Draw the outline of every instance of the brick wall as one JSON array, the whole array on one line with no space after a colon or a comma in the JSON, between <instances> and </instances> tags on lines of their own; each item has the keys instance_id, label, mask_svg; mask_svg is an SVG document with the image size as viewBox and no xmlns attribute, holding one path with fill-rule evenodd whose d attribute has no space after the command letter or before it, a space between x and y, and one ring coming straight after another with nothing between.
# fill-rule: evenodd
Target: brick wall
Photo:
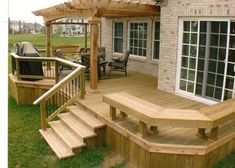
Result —
<instances>
[{"instance_id":1,"label":"brick wall","mask_svg":"<svg viewBox=\"0 0 235 168\"><path fill-rule=\"evenodd\" d=\"M106 52L107 58L108 60L112 54L113 56L113 29L112 31L113 22L117 22L119 21L123 22L124 29L123 50L127 50L128 46L128 25L129 21L147 21L148 23L148 31L147 50L147 54L146 59L138 59L138 57L130 57L128 63L128 68L129 70L140 71L140 72L154 76L158 76L158 62L152 60L152 37L153 21L159 21L159 17L125 17L123 18L102 18L101 33L101 46L107 47L106 48Z\"/></svg>"},{"instance_id":2,"label":"brick wall","mask_svg":"<svg viewBox=\"0 0 235 168\"><path fill-rule=\"evenodd\" d=\"M217 17L215 18L222 17L235 17L235 0L168 0L167 5L161 7L161 29L160 40L161 38L160 53L159 67L158 78L158 87L162 90L170 92L174 92L176 84L176 79L178 48L178 21L180 17Z\"/></svg>"}]
</instances>

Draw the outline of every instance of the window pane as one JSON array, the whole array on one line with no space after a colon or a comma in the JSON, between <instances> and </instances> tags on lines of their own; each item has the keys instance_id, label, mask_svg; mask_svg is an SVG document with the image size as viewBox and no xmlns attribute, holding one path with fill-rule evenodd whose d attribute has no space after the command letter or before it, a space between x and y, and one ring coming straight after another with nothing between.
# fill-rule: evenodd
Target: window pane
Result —
<instances>
[{"instance_id":1,"label":"window pane","mask_svg":"<svg viewBox=\"0 0 235 168\"><path fill-rule=\"evenodd\" d=\"M235 48L235 36L230 36L230 48Z\"/></svg>"},{"instance_id":2,"label":"window pane","mask_svg":"<svg viewBox=\"0 0 235 168\"><path fill-rule=\"evenodd\" d=\"M181 78L183 79L187 79L187 69L185 69L181 68Z\"/></svg>"},{"instance_id":3,"label":"window pane","mask_svg":"<svg viewBox=\"0 0 235 168\"><path fill-rule=\"evenodd\" d=\"M226 56L226 49L224 49L220 48L219 51L219 59L220 61L224 61Z\"/></svg>"},{"instance_id":4,"label":"window pane","mask_svg":"<svg viewBox=\"0 0 235 168\"><path fill-rule=\"evenodd\" d=\"M219 24L220 26L219 22L211 22L211 32L214 33L219 33Z\"/></svg>"},{"instance_id":5,"label":"window pane","mask_svg":"<svg viewBox=\"0 0 235 168\"><path fill-rule=\"evenodd\" d=\"M198 62L198 70L199 70L203 71L204 69L204 63L205 63L204 59L199 59Z\"/></svg>"},{"instance_id":6,"label":"window pane","mask_svg":"<svg viewBox=\"0 0 235 168\"><path fill-rule=\"evenodd\" d=\"M188 66L188 57L182 57L182 64L181 62L182 65L180 66L187 68Z\"/></svg>"},{"instance_id":7,"label":"window pane","mask_svg":"<svg viewBox=\"0 0 235 168\"><path fill-rule=\"evenodd\" d=\"M215 87L207 86L206 89L206 96L213 98L214 88Z\"/></svg>"},{"instance_id":8,"label":"window pane","mask_svg":"<svg viewBox=\"0 0 235 168\"><path fill-rule=\"evenodd\" d=\"M189 54L189 46L187 45L183 45L182 54L183 55L188 56Z\"/></svg>"},{"instance_id":9,"label":"window pane","mask_svg":"<svg viewBox=\"0 0 235 168\"><path fill-rule=\"evenodd\" d=\"M198 22L196 21L192 21L191 24L191 31L193 32L197 32L198 30Z\"/></svg>"},{"instance_id":10,"label":"window pane","mask_svg":"<svg viewBox=\"0 0 235 168\"><path fill-rule=\"evenodd\" d=\"M229 89L233 90L234 84L234 78L230 77L227 77L226 80L226 88Z\"/></svg>"},{"instance_id":11,"label":"window pane","mask_svg":"<svg viewBox=\"0 0 235 168\"><path fill-rule=\"evenodd\" d=\"M226 47L227 43L227 36L225 35L220 35L220 45L219 43L220 47Z\"/></svg>"},{"instance_id":12,"label":"window pane","mask_svg":"<svg viewBox=\"0 0 235 168\"><path fill-rule=\"evenodd\" d=\"M122 54L123 50L123 39L117 38L115 38L114 41L114 52L121 52Z\"/></svg>"},{"instance_id":13,"label":"window pane","mask_svg":"<svg viewBox=\"0 0 235 168\"><path fill-rule=\"evenodd\" d=\"M198 72L197 75L197 82L199 83L203 83L203 72Z\"/></svg>"},{"instance_id":14,"label":"window pane","mask_svg":"<svg viewBox=\"0 0 235 168\"><path fill-rule=\"evenodd\" d=\"M115 25L115 37L123 37L123 23L121 22L116 22Z\"/></svg>"},{"instance_id":15,"label":"window pane","mask_svg":"<svg viewBox=\"0 0 235 168\"><path fill-rule=\"evenodd\" d=\"M190 31L190 21L184 21L184 31Z\"/></svg>"},{"instance_id":16,"label":"window pane","mask_svg":"<svg viewBox=\"0 0 235 168\"><path fill-rule=\"evenodd\" d=\"M200 32L206 32L207 30L207 21L201 21L200 24Z\"/></svg>"},{"instance_id":17,"label":"window pane","mask_svg":"<svg viewBox=\"0 0 235 168\"><path fill-rule=\"evenodd\" d=\"M153 59L159 59L160 43L159 38L160 40L160 22L154 22L155 26L154 24L154 37L153 41L154 39L153 46ZM144 46L145 49L147 46L147 40L146 43Z\"/></svg>"},{"instance_id":18,"label":"window pane","mask_svg":"<svg viewBox=\"0 0 235 168\"><path fill-rule=\"evenodd\" d=\"M218 35L213 35L215 34L211 35L211 46L218 46Z\"/></svg>"},{"instance_id":19,"label":"window pane","mask_svg":"<svg viewBox=\"0 0 235 168\"><path fill-rule=\"evenodd\" d=\"M197 44L197 33L192 33L191 36L191 44Z\"/></svg>"},{"instance_id":20,"label":"window pane","mask_svg":"<svg viewBox=\"0 0 235 168\"><path fill-rule=\"evenodd\" d=\"M182 80L180 80L180 89L182 90L186 90L186 81Z\"/></svg>"},{"instance_id":21,"label":"window pane","mask_svg":"<svg viewBox=\"0 0 235 168\"><path fill-rule=\"evenodd\" d=\"M217 53L218 49L213 47L210 47L210 56L209 54L210 59L217 59Z\"/></svg>"},{"instance_id":22,"label":"window pane","mask_svg":"<svg viewBox=\"0 0 235 168\"><path fill-rule=\"evenodd\" d=\"M122 53L123 51L123 23L121 22L115 22L114 25L114 41L113 39L114 43L114 52L118 52ZM132 46L133 45L133 41L130 41L130 45Z\"/></svg>"},{"instance_id":23,"label":"window pane","mask_svg":"<svg viewBox=\"0 0 235 168\"><path fill-rule=\"evenodd\" d=\"M196 50L197 50L196 46L190 46L190 56L195 57L196 57Z\"/></svg>"},{"instance_id":24,"label":"window pane","mask_svg":"<svg viewBox=\"0 0 235 168\"><path fill-rule=\"evenodd\" d=\"M229 50L229 54L228 59L229 62L235 62L235 50Z\"/></svg>"},{"instance_id":25,"label":"window pane","mask_svg":"<svg viewBox=\"0 0 235 168\"><path fill-rule=\"evenodd\" d=\"M230 34L235 34L235 22L231 22L230 27Z\"/></svg>"},{"instance_id":26,"label":"window pane","mask_svg":"<svg viewBox=\"0 0 235 168\"><path fill-rule=\"evenodd\" d=\"M155 59L159 59L159 41L155 41L154 44L154 53L153 58Z\"/></svg>"},{"instance_id":27,"label":"window pane","mask_svg":"<svg viewBox=\"0 0 235 168\"><path fill-rule=\"evenodd\" d=\"M217 75L216 80L216 86L221 87L223 87L223 83L224 77L221 75Z\"/></svg>"},{"instance_id":28,"label":"window pane","mask_svg":"<svg viewBox=\"0 0 235 168\"><path fill-rule=\"evenodd\" d=\"M206 34L200 34L200 45L206 45Z\"/></svg>"},{"instance_id":29,"label":"window pane","mask_svg":"<svg viewBox=\"0 0 235 168\"><path fill-rule=\"evenodd\" d=\"M201 58L205 58L205 47L201 47L200 45L199 50L199 57Z\"/></svg>"},{"instance_id":30,"label":"window pane","mask_svg":"<svg viewBox=\"0 0 235 168\"><path fill-rule=\"evenodd\" d=\"M160 38L160 22L155 22L155 27L154 25L155 31L154 35L155 33L155 40L159 40Z\"/></svg>"},{"instance_id":31,"label":"window pane","mask_svg":"<svg viewBox=\"0 0 235 168\"><path fill-rule=\"evenodd\" d=\"M227 22L221 22L220 34L221 33L227 33L227 29L228 25L227 27Z\"/></svg>"},{"instance_id":32,"label":"window pane","mask_svg":"<svg viewBox=\"0 0 235 168\"><path fill-rule=\"evenodd\" d=\"M189 33L184 33L183 36L183 43L188 44L189 44Z\"/></svg>"},{"instance_id":33,"label":"window pane","mask_svg":"<svg viewBox=\"0 0 235 168\"><path fill-rule=\"evenodd\" d=\"M214 99L215 98L219 100L221 99L222 93L222 89L220 88L216 88L215 91Z\"/></svg>"}]
</instances>

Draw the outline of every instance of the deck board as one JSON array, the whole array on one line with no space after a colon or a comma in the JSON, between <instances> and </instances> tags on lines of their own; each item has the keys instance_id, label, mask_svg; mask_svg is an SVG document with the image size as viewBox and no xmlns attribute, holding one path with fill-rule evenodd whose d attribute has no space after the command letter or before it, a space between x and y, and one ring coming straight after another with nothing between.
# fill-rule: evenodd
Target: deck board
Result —
<instances>
[{"instance_id":1,"label":"deck board","mask_svg":"<svg viewBox=\"0 0 235 168\"><path fill-rule=\"evenodd\" d=\"M129 72L127 77L123 77L115 75L110 79L107 78L99 81L99 92L94 94L90 93L87 93L86 98L80 101L80 103L89 109L96 113L97 113L107 120L111 122L109 115L109 106L102 101L102 96L106 94L125 91L125 92L149 102L165 108L173 108L182 109L197 110L200 108L205 107L208 105L198 102L173 94L162 91L157 88L157 82L156 77L141 74L137 72ZM144 139L152 143L159 143L181 145L195 145L201 146L208 145L213 142L211 142L196 136L197 129L189 128L181 128L159 127L159 133L146 138ZM138 130L138 122L135 118L129 117L124 119L120 119L120 115L119 118L115 121L111 121L114 123L121 126L132 133L136 134ZM221 128L220 132L219 137L225 136L232 132L232 130L235 130L235 122L231 122L227 127L232 128L232 129ZM89 81L88 80L86 86L88 90L89 85ZM119 116L119 111L117 114Z\"/></svg>"}]
</instances>

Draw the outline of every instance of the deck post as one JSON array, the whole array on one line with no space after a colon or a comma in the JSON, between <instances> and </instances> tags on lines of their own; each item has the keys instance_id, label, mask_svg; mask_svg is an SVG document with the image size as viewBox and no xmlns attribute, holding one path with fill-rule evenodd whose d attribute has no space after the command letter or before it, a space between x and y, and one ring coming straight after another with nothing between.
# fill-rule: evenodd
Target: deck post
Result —
<instances>
[{"instance_id":1,"label":"deck post","mask_svg":"<svg viewBox=\"0 0 235 168\"><path fill-rule=\"evenodd\" d=\"M85 98L85 68L82 68L79 81L80 81L80 98L83 99Z\"/></svg>"},{"instance_id":2,"label":"deck post","mask_svg":"<svg viewBox=\"0 0 235 168\"><path fill-rule=\"evenodd\" d=\"M46 56L49 57L50 57L50 55L51 51L50 53L51 45L51 22L47 22L45 23L46 27Z\"/></svg>"},{"instance_id":3,"label":"deck post","mask_svg":"<svg viewBox=\"0 0 235 168\"><path fill-rule=\"evenodd\" d=\"M47 22L45 23L46 29L46 57L50 57L51 49L51 22ZM50 71L51 67L51 63L49 62L47 62L47 69L49 69Z\"/></svg>"},{"instance_id":4,"label":"deck post","mask_svg":"<svg viewBox=\"0 0 235 168\"><path fill-rule=\"evenodd\" d=\"M98 65L97 63L98 59L97 55L98 45L98 40L99 26L98 26L100 22L100 18L96 17L92 17L88 22L90 24L91 30L91 45L90 62L90 88L93 90L97 90L98 88Z\"/></svg>"},{"instance_id":5,"label":"deck post","mask_svg":"<svg viewBox=\"0 0 235 168\"><path fill-rule=\"evenodd\" d=\"M211 129L209 137L210 139L215 140L218 138L218 133L219 127L218 126L216 127Z\"/></svg>"},{"instance_id":6,"label":"deck post","mask_svg":"<svg viewBox=\"0 0 235 168\"><path fill-rule=\"evenodd\" d=\"M116 118L116 108L110 105L110 116L112 120L115 120Z\"/></svg>"},{"instance_id":7,"label":"deck post","mask_svg":"<svg viewBox=\"0 0 235 168\"><path fill-rule=\"evenodd\" d=\"M141 121L139 121L139 135L143 137L146 137L148 135L147 128L147 124Z\"/></svg>"},{"instance_id":8,"label":"deck post","mask_svg":"<svg viewBox=\"0 0 235 168\"><path fill-rule=\"evenodd\" d=\"M59 81L59 70L58 61L55 61L55 82L58 83Z\"/></svg>"},{"instance_id":9,"label":"deck post","mask_svg":"<svg viewBox=\"0 0 235 168\"><path fill-rule=\"evenodd\" d=\"M46 110L46 103L47 102L44 101L40 102L40 107L41 121L41 125L43 130L46 130L47 129L47 125Z\"/></svg>"}]
</instances>

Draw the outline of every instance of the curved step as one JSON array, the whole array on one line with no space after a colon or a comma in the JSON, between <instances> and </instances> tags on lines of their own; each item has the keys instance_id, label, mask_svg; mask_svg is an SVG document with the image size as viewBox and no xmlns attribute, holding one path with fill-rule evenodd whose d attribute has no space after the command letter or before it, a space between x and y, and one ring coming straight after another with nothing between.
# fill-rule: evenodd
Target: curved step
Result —
<instances>
[{"instance_id":1,"label":"curved step","mask_svg":"<svg viewBox=\"0 0 235 168\"><path fill-rule=\"evenodd\" d=\"M76 119L75 119L73 115L69 113L61 113L63 114L59 114L58 116L61 120L62 121L70 128L82 139L90 138L98 135L92 131L84 124L80 121Z\"/></svg>"},{"instance_id":2,"label":"curved step","mask_svg":"<svg viewBox=\"0 0 235 168\"><path fill-rule=\"evenodd\" d=\"M67 146L67 144L65 144L51 128L48 128L48 129L44 131L45 130L40 129L39 131L46 141L51 148L55 153L59 159L62 159L70 157L75 155L75 153L73 153L72 149Z\"/></svg>"},{"instance_id":3,"label":"curved step","mask_svg":"<svg viewBox=\"0 0 235 168\"><path fill-rule=\"evenodd\" d=\"M74 115L78 118L85 124L94 130L95 129L101 128L105 126L105 124L100 121L93 116L87 112L83 110L78 106L69 106L67 109Z\"/></svg>"},{"instance_id":4,"label":"curved step","mask_svg":"<svg viewBox=\"0 0 235 168\"><path fill-rule=\"evenodd\" d=\"M78 148L80 148L86 146L86 144L82 141L79 136L75 134L77 133L75 133L67 126L61 121L51 121L53 122L49 122L49 124L51 127L57 134L67 145L73 149Z\"/></svg>"}]
</instances>

